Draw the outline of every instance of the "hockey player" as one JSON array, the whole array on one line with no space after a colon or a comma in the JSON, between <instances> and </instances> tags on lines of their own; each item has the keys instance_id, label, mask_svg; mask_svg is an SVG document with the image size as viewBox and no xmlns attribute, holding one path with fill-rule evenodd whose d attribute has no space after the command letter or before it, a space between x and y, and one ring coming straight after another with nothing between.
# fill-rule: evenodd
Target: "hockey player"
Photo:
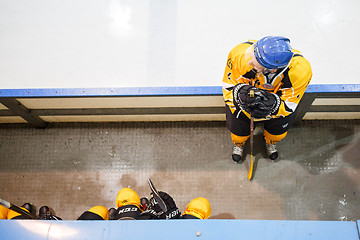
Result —
<instances>
[{"instance_id":1,"label":"hockey player","mask_svg":"<svg viewBox=\"0 0 360 240\"><path fill-rule=\"evenodd\" d=\"M205 198L201 197L193 199L187 206L186 209L181 218L184 219L207 219L210 217L211 213L211 209L210 202Z\"/></svg>"},{"instance_id":2,"label":"hockey player","mask_svg":"<svg viewBox=\"0 0 360 240\"><path fill-rule=\"evenodd\" d=\"M133 190L129 188L122 188L118 193L116 200L116 204L117 208L116 214L114 218L116 220L133 220L137 219L142 212L140 204L140 198L138 194Z\"/></svg>"},{"instance_id":3,"label":"hockey player","mask_svg":"<svg viewBox=\"0 0 360 240\"><path fill-rule=\"evenodd\" d=\"M297 105L303 96L312 76L312 71L309 62L303 57L299 51L292 49L289 38L277 36L268 36L256 41L252 40L238 45L230 51L227 62L223 79L223 95L226 105L226 118L227 126L231 133L232 142L234 143L232 158L235 162L241 162L243 154L244 145L250 135L250 119L252 116L255 122L264 122L264 134L265 143L270 159L274 160L278 158L278 151L275 145L286 136L287 132L294 122Z\"/></svg>"},{"instance_id":4,"label":"hockey player","mask_svg":"<svg viewBox=\"0 0 360 240\"><path fill-rule=\"evenodd\" d=\"M21 214L13 210L8 209L7 219L11 220L9 219L29 219L28 217L24 216ZM28 203L24 203L20 208L26 211L34 216L35 216L36 212L36 210L34 206L32 204Z\"/></svg>"},{"instance_id":5,"label":"hockey player","mask_svg":"<svg viewBox=\"0 0 360 240\"><path fill-rule=\"evenodd\" d=\"M108 209L103 206L95 206L93 207L81 214L81 216L76 220L109 220L109 213Z\"/></svg>"}]
</instances>

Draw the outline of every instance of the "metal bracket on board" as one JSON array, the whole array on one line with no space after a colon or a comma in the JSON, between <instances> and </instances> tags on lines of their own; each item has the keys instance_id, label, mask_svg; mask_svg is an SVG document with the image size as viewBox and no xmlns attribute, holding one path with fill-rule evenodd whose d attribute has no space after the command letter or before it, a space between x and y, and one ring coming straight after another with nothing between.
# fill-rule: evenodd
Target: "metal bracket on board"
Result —
<instances>
[{"instance_id":1,"label":"metal bracket on board","mask_svg":"<svg viewBox=\"0 0 360 240\"><path fill-rule=\"evenodd\" d=\"M30 124L35 127L40 128L46 128L47 126L47 122L46 122L40 118L41 117L31 115L31 111L22 104L17 100L14 98L0 98L0 103L7 107L11 112L17 116L19 116L25 120Z\"/></svg>"}]
</instances>

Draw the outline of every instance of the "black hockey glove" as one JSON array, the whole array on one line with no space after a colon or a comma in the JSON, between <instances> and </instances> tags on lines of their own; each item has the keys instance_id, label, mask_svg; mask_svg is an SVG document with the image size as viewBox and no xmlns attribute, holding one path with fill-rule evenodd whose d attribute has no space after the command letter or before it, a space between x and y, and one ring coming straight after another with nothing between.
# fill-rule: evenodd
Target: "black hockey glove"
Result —
<instances>
[{"instance_id":1,"label":"black hockey glove","mask_svg":"<svg viewBox=\"0 0 360 240\"><path fill-rule=\"evenodd\" d=\"M138 220L148 220L159 219L159 218L156 211L153 210L149 208L148 209L142 212L137 219Z\"/></svg>"},{"instance_id":2,"label":"black hockey glove","mask_svg":"<svg viewBox=\"0 0 360 240\"><path fill-rule=\"evenodd\" d=\"M248 109L248 105L253 103L257 100L253 97L250 97L250 90L254 90L253 91L257 90L257 88L247 84L238 84L234 87L233 92L233 97L235 106L237 109L241 109L247 111L251 109Z\"/></svg>"},{"instance_id":3,"label":"black hockey glove","mask_svg":"<svg viewBox=\"0 0 360 240\"><path fill-rule=\"evenodd\" d=\"M150 200L150 204L147 210L142 213L140 219L144 219L148 217L147 219L179 219L181 215L180 211L177 207L172 197L168 194L164 192L159 191L159 195L163 200L168 210L167 212L164 212L159 205L153 196Z\"/></svg>"},{"instance_id":4,"label":"black hockey glove","mask_svg":"<svg viewBox=\"0 0 360 240\"><path fill-rule=\"evenodd\" d=\"M264 118L270 115L275 114L276 114L278 110L281 103L280 97L274 93L270 93L261 89L257 89L254 93L256 100L256 101L248 105L249 110L250 109L249 113L251 113L254 118Z\"/></svg>"},{"instance_id":5,"label":"black hockey glove","mask_svg":"<svg viewBox=\"0 0 360 240\"><path fill-rule=\"evenodd\" d=\"M255 118L264 118L268 116L277 112L279 107L281 103L280 97L275 94L266 91L246 84L239 84L234 87L233 91L234 103L237 108L244 110L249 113ZM250 93L251 89L253 92L253 94Z\"/></svg>"}]
</instances>

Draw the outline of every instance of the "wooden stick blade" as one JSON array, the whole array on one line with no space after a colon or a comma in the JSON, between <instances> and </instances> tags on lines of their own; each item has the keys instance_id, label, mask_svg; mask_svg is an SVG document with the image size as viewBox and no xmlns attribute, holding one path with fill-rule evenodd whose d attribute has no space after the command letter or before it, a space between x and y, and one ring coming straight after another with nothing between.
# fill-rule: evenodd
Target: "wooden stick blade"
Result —
<instances>
[{"instance_id":1,"label":"wooden stick blade","mask_svg":"<svg viewBox=\"0 0 360 240\"><path fill-rule=\"evenodd\" d=\"M253 176L253 172L254 162L252 154L251 156L251 160L250 167L248 175L248 180L252 180Z\"/></svg>"}]
</instances>

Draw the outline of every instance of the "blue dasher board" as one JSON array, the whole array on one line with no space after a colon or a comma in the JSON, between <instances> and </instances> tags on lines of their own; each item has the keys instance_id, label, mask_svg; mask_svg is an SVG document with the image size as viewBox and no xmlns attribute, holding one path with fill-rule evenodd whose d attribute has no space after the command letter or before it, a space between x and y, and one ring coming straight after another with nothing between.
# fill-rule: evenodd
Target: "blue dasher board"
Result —
<instances>
[{"instance_id":1,"label":"blue dasher board","mask_svg":"<svg viewBox=\"0 0 360 240\"><path fill-rule=\"evenodd\" d=\"M100 240L121 239L127 240L134 239L172 239L176 240L191 239L220 239L283 240L288 239L297 240L359 240L358 230L356 222L346 221L288 221L266 220L161 220L131 221L46 221L24 220L0 220L0 239L4 240L11 239L26 239L30 240L61 239L67 240L94 239Z\"/></svg>"}]
</instances>

